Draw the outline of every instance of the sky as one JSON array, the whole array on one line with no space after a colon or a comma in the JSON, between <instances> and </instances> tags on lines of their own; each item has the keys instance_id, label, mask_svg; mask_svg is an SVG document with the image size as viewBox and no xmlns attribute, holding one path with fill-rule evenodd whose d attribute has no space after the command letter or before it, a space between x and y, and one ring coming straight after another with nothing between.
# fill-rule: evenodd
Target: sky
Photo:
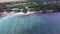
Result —
<instances>
[{"instance_id":1,"label":"sky","mask_svg":"<svg viewBox=\"0 0 60 34\"><path fill-rule=\"evenodd\" d=\"M20 1L27 1L25 0L0 0L0 4L2 2L9 2Z\"/></svg>"}]
</instances>

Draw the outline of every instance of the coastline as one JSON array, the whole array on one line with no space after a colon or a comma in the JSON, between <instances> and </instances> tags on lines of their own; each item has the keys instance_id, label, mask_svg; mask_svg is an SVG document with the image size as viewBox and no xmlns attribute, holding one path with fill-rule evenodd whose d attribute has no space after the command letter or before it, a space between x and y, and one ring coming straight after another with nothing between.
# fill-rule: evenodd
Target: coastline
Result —
<instances>
[{"instance_id":1,"label":"coastline","mask_svg":"<svg viewBox=\"0 0 60 34\"><path fill-rule=\"evenodd\" d=\"M18 14L19 15L28 15L41 13L43 14L44 13L56 13L60 11L51 10L47 10L43 11L45 10L41 10L39 11L27 11L27 13L25 12L17 12L13 11L9 12L5 11L6 12L0 12L0 17L2 17L14 15Z\"/></svg>"}]
</instances>

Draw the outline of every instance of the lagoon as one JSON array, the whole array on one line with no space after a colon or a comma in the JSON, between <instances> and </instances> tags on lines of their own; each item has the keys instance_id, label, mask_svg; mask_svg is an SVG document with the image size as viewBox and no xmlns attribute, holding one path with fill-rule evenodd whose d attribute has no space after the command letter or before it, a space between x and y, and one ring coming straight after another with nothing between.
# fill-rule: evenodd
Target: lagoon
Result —
<instances>
[{"instance_id":1,"label":"lagoon","mask_svg":"<svg viewBox=\"0 0 60 34\"><path fill-rule=\"evenodd\" d=\"M9 16L5 17L0 20L0 34L60 34L60 13L42 13L44 14L39 14L25 15L19 15Z\"/></svg>"}]
</instances>

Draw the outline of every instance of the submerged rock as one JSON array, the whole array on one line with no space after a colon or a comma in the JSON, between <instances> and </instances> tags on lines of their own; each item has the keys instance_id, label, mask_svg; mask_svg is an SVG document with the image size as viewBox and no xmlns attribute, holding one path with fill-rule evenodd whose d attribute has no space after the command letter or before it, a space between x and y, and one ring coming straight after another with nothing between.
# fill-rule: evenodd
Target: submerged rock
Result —
<instances>
[{"instance_id":1,"label":"submerged rock","mask_svg":"<svg viewBox=\"0 0 60 34\"><path fill-rule=\"evenodd\" d=\"M60 19L57 18L60 17L60 15L58 13L57 15L55 14L50 15L52 14L35 14L33 15L17 15L4 17L4 18L0 20L0 34L60 34Z\"/></svg>"}]
</instances>

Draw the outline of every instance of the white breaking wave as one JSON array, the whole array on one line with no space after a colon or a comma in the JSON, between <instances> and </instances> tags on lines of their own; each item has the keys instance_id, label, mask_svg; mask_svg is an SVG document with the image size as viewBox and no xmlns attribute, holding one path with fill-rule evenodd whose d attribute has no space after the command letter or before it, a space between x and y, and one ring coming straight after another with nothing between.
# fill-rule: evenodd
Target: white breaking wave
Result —
<instances>
[{"instance_id":1,"label":"white breaking wave","mask_svg":"<svg viewBox=\"0 0 60 34\"><path fill-rule=\"evenodd\" d=\"M25 15L34 14L36 12L26 12L28 13L18 12L20 13L15 13L11 15Z\"/></svg>"}]
</instances>

